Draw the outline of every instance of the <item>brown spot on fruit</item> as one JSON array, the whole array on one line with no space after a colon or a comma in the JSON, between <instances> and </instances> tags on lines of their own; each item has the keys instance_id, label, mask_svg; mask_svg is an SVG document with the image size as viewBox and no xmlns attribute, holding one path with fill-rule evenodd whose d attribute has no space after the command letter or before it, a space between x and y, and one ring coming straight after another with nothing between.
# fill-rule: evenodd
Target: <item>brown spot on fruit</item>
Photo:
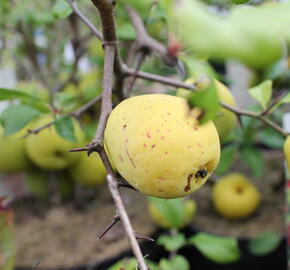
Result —
<instances>
[{"instance_id":1,"label":"brown spot on fruit","mask_svg":"<svg viewBox=\"0 0 290 270\"><path fill-rule=\"evenodd\" d=\"M168 180L164 177L158 177L158 180L163 181Z\"/></svg>"},{"instance_id":2,"label":"brown spot on fruit","mask_svg":"<svg viewBox=\"0 0 290 270\"><path fill-rule=\"evenodd\" d=\"M156 144L152 145L151 144L151 149L155 148L156 146Z\"/></svg>"},{"instance_id":3,"label":"brown spot on fruit","mask_svg":"<svg viewBox=\"0 0 290 270\"><path fill-rule=\"evenodd\" d=\"M158 189L158 192L163 192L165 190L161 189Z\"/></svg>"},{"instance_id":4,"label":"brown spot on fruit","mask_svg":"<svg viewBox=\"0 0 290 270\"><path fill-rule=\"evenodd\" d=\"M148 138L151 138L151 136L149 132L147 132L146 135Z\"/></svg>"},{"instance_id":5,"label":"brown spot on fruit","mask_svg":"<svg viewBox=\"0 0 290 270\"><path fill-rule=\"evenodd\" d=\"M202 178L203 179L207 176L208 172L205 168L201 168L203 169L198 170L195 175L196 178Z\"/></svg>"},{"instance_id":6,"label":"brown spot on fruit","mask_svg":"<svg viewBox=\"0 0 290 270\"><path fill-rule=\"evenodd\" d=\"M193 176L193 174L189 174L187 177L187 184L184 189L185 192L188 192L191 188L190 183L191 185L191 180Z\"/></svg>"},{"instance_id":7,"label":"brown spot on fruit","mask_svg":"<svg viewBox=\"0 0 290 270\"><path fill-rule=\"evenodd\" d=\"M123 157L120 155L118 156L122 163L124 161Z\"/></svg>"},{"instance_id":8,"label":"brown spot on fruit","mask_svg":"<svg viewBox=\"0 0 290 270\"><path fill-rule=\"evenodd\" d=\"M143 144L143 147L147 147L147 144Z\"/></svg>"},{"instance_id":9,"label":"brown spot on fruit","mask_svg":"<svg viewBox=\"0 0 290 270\"><path fill-rule=\"evenodd\" d=\"M127 126L127 124L125 124L121 127L123 127L124 130Z\"/></svg>"},{"instance_id":10,"label":"brown spot on fruit","mask_svg":"<svg viewBox=\"0 0 290 270\"><path fill-rule=\"evenodd\" d=\"M166 138L163 136L161 136L161 140L164 140Z\"/></svg>"}]
</instances>

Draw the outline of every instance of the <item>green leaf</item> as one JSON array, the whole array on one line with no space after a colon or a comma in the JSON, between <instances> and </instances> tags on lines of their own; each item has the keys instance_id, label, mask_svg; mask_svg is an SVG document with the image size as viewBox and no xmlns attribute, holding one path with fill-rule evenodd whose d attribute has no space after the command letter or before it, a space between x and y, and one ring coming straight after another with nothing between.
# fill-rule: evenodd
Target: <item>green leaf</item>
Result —
<instances>
[{"instance_id":1,"label":"green leaf","mask_svg":"<svg viewBox=\"0 0 290 270\"><path fill-rule=\"evenodd\" d=\"M181 255L177 255L170 259L161 259L159 263L159 270L190 270L190 265L186 258Z\"/></svg>"},{"instance_id":2,"label":"green leaf","mask_svg":"<svg viewBox=\"0 0 290 270\"><path fill-rule=\"evenodd\" d=\"M236 145L229 145L223 148L222 148L220 161L217 168L216 168L215 172L220 175L223 174L228 171L231 167L234 161L234 156L238 149L238 146Z\"/></svg>"},{"instance_id":3,"label":"green leaf","mask_svg":"<svg viewBox=\"0 0 290 270\"><path fill-rule=\"evenodd\" d=\"M29 106L25 105L14 105L16 106L11 106L5 109L0 116L0 121L5 130L4 133L6 135L10 135L18 131L24 127L31 121L35 119L41 115L41 112Z\"/></svg>"},{"instance_id":4,"label":"green leaf","mask_svg":"<svg viewBox=\"0 0 290 270\"><path fill-rule=\"evenodd\" d=\"M265 128L257 133L257 139L271 148L282 149L284 143L284 139L282 135L276 131L271 128Z\"/></svg>"},{"instance_id":5,"label":"green leaf","mask_svg":"<svg viewBox=\"0 0 290 270\"><path fill-rule=\"evenodd\" d=\"M76 142L76 137L74 131L74 127L73 122L71 117L59 117L54 123L56 130L57 133L67 141Z\"/></svg>"},{"instance_id":6,"label":"green leaf","mask_svg":"<svg viewBox=\"0 0 290 270\"><path fill-rule=\"evenodd\" d=\"M16 90L12 90L3 88L0 88L0 100L4 100L21 99L30 99L37 100L39 99L28 94L21 91Z\"/></svg>"},{"instance_id":7,"label":"green leaf","mask_svg":"<svg viewBox=\"0 0 290 270\"><path fill-rule=\"evenodd\" d=\"M243 162L244 162L250 167L251 171L255 178L259 178L262 176L264 168L264 161L260 151L258 149L251 147L245 147L241 149L241 158Z\"/></svg>"},{"instance_id":8,"label":"green leaf","mask_svg":"<svg viewBox=\"0 0 290 270\"><path fill-rule=\"evenodd\" d=\"M188 242L196 247L204 256L213 261L219 263L232 263L236 261L240 258L240 251L238 245L237 239L233 237L225 237L213 235L205 233L199 233L189 239Z\"/></svg>"},{"instance_id":9,"label":"green leaf","mask_svg":"<svg viewBox=\"0 0 290 270\"><path fill-rule=\"evenodd\" d=\"M117 262L107 270L118 270L122 269L131 270L136 270L138 264L136 259L134 258L125 258ZM155 263L152 262L148 260L145 260L146 264L150 267L151 270L160 270Z\"/></svg>"},{"instance_id":10,"label":"green leaf","mask_svg":"<svg viewBox=\"0 0 290 270\"><path fill-rule=\"evenodd\" d=\"M178 233L174 235L163 235L159 237L157 243L160 245L164 246L165 249L170 252L171 251L176 251L178 250L185 245L186 241L185 237L182 233Z\"/></svg>"},{"instance_id":11,"label":"green leaf","mask_svg":"<svg viewBox=\"0 0 290 270\"><path fill-rule=\"evenodd\" d=\"M178 228L182 225L185 212L184 204L182 199L174 199L166 200L153 197L149 197L150 202L157 208L162 215L171 226L173 228Z\"/></svg>"},{"instance_id":12,"label":"green leaf","mask_svg":"<svg viewBox=\"0 0 290 270\"><path fill-rule=\"evenodd\" d=\"M53 6L52 9L52 13L55 18L60 19L64 19L69 16L72 12L72 8L71 7L66 1L62 0L58 0Z\"/></svg>"},{"instance_id":13,"label":"green leaf","mask_svg":"<svg viewBox=\"0 0 290 270\"><path fill-rule=\"evenodd\" d=\"M278 234L273 232L267 231L269 232L264 232L258 235L253 239L250 241L249 245L249 249L252 254L258 256L263 256L268 254L275 250L277 248L281 241L281 236Z\"/></svg>"},{"instance_id":14,"label":"green leaf","mask_svg":"<svg viewBox=\"0 0 290 270\"><path fill-rule=\"evenodd\" d=\"M268 80L263 82L257 86L249 89L248 90L251 96L258 101L261 105L263 109L266 109L268 103L272 95L272 81L270 80Z\"/></svg>"},{"instance_id":15,"label":"green leaf","mask_svg":"<svg viewBox=\"0 0 290 270\"><path fill-rule=\"evenodd\" d=\"M202 110L202 115L200 119L199 119L201 124L205 123L209 120L213 119L218 112L219 110L219 103L215 84L213 80L212 79L208 87L204 90L196 91L192 92L189 98L189 103L191 106L195 106L201 108Z\"/></svg>"}]
</instances>

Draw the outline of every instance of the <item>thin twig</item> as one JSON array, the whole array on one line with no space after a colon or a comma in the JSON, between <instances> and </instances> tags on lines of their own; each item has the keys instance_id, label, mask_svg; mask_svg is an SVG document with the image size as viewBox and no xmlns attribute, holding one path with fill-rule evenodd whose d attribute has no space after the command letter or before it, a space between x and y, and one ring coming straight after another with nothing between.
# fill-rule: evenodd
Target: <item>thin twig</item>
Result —
<instances>
[{"instance_id":1,"label":"thin twig","mask_svg":"<svg viewBox=\"0 0 290 270\"><path fill-rule=\"evenodd\" d=\"M243 115L258 119L275 130L277 131L285 137L286 137L290 134L274 122L271 120L265 117L259 113L257 113L241 109L237 107L234 107L224 103L220 102L221 106L239 115Z\"/></svg>"},{"instance_id":2,"label":"thin twig","mask_svg":"<svg viewBox=\"0 0 290 270\"><path fill-rule=\"evenodd\" d=\"M287 93L287 91L281 91L271 102L267 108L261 113L262 116L267 115L268 115L271 111L279 102L279 101L285 97Z\"/></svg>"},{"instance_id":3,"label":"thin twig","mask_svg":"<svg viewBox=\"0 0 290 270\"><path fill-rule=\"evenodd\" d=\"M99 101L101 100L101 96L98 96L96 97L85 104L75 111L62 115L63 118L71 116L76 118L80 118L81 115L95 104ZM46 124L38 127L34 129L28 129L26 134L20 138L25 138L32 134L37 134L41 131L51 126L55 123L56 120L52 120ZM70 151L73 152L77 152L75 151Z\"/></svg>"},{"instance_id":4,"label":"thin twig","mask_svg":"<svg viewBox=\"0 0 290 270\"><path fill-rule=\"evenodd\" d=\"M101 42L102 40L102 36L100 32L97 29L87 18L79 9L75 3L75 1L73 0L67 0L67 1L71 6L75 14L79 17L82 22L88 26L88 27Z\"/></svg>"}]
</instances>

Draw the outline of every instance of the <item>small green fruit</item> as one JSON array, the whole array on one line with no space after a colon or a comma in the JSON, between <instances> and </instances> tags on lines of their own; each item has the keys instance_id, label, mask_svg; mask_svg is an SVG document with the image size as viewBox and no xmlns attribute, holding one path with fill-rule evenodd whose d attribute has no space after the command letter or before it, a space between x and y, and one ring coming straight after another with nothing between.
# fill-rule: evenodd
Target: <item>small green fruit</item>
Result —
<instances>
[{"instance_id":1,"label":"small green fruit","mask_svg":"<svg viewBox=\"0 0 290 270\"><path fill-rule=\"evenodd\" d=\"M5 172L14 172L21 171L29 167L29 161L26 155L25 150L25 146L24 141L21 137L25 134L26 130L24 129L18 132L5 137L3 128L0 125L0 171Z\"/></svg>"},{"instance_id":2,"label":"small green fruit","mask_svg":"<svg viewBox=\"0 0 290 270\"><path fill-rule=\"evenodd\" d=\"M105 168L98 154L96 153L92 153L89 157L84 153L78 153L79 157L78 161L70 168L70 174L72 178L73 179L80 184L86 186L90 187L97 186L103 184L105 180L106 172Z\"/></svg>"},{"instance_id":3,"label":"small green fruit","mask_svg":"<svg viewBox=\"0 0 290 270\"><path fill-rule=\"evenodd\" d=\"M81 146L84 140L84 136L82 131L77 121L74 121L75 135L77 139L77 142L71 142L64 139L58 135L53 125L41 131L37 134L31 134L26 140L26 150L29 157L36 165L43 169L48 170L60 170L64 169L68 167L77 160L78 156L77 154L67 152L67 150ZM35 128L42 126L48 123L53 120L51 116L45 116L36 121L34 125Z\"/></svg>"}]
</instances>

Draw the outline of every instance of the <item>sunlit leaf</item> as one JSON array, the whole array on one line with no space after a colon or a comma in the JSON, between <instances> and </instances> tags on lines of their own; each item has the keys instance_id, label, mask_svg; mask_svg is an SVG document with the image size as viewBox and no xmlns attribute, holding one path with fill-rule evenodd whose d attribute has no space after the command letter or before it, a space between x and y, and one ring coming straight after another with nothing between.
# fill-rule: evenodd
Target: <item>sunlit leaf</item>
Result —
<instances>
[{"instance_id":1,"label":"sunlit leaf","mask_svg":"<svg viewBox=\"0 0 290 270\"><path fill-rule=\"evenodd\" d=\"M171 251L176 251L182 247L186 242L185 236L181 233L178 233L174 235L161 235L158 239L157 243L160 245L164 246L165 249L170 252Z\"/></svg>"},{"instance_id":2,"label":"sunlit leaf","mask_svg":"<svg viewBox=\"0 0 290 270\"><path fill-rule=\"evenodd\" d=\"M238 245L237 239L233 237L225 237L213 235L205 233L199 233L189 238L188 242L196 247L204 256L213 261L219 263L232 263L236 261L240 258L240 251Z\"/></svg>"},{"instance_id":3,"label":"sunlit leaf","mask_svg":"<svg viewBox=\"0 0 290 270\"><path fill-rule=\"evenodd\" d=\"M272 81L270 80L266 80L268 81L265 81L260 84L259 85L249 89L248 90L251 96L259 102L263 109L266 109L268 103L272 95Z\"/></svg>"},{"instance_id":4,"label":"sunlit leaf","mask_svg":"<svg viewBox=\"0 0 290 270\"><path fill-rule=\"evenodd\" d=\"M39 111L29 106L25 105L14 105L16 106L11 106L6 108L2 113L0 116L0 121L2 125L4 128L4 134L6 135L10 135L18 131L24 127L31 121L35 119L41 115L42 113Z\"/></svg>"}]
</instances>

